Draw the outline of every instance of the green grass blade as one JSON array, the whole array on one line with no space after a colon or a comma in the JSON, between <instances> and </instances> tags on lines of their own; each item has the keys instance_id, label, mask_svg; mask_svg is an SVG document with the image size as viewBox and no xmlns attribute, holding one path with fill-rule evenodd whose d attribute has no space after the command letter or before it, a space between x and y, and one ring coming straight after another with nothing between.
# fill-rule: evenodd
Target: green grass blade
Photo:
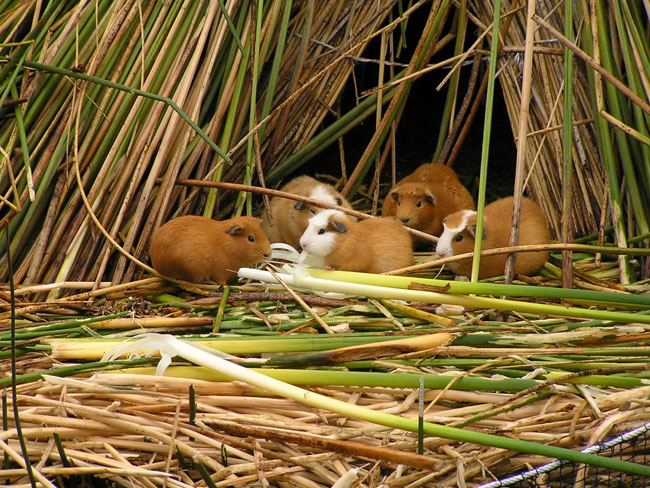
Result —
<instances>
[{"instance_id":1,"label":"green grass blade","mask_svg":"<svg viewBox=\"0 0 650 488\"><path fill-rule=\"evenodd\" d=\"M488 161L489 155L490 139L492 124L492 116L494 101L494 92L496 81L496 66L498 57L499 45L501 0L495 0L494 7L494 19L492 29L490 59L488 71L488 83L486 95L484 126L482 142L480 171L479 182L479 189L477 201L477 215L476 236L472 266L471 282L478 281L480 265L483 230L483 219L486 194Z\"/></svg>"},{"instance_id":2,"label":"green grass blade","mask_svg":"<svg viewBox=\"0 0 650 488\"><path fill-rule=\"evenodd\" d=\"M189 117L174 101L169 98L107 80L57 67L29 61L25 61L24 65L31 68L49 72L72 78L79 79L123 91L154 100L163 102L170 106L177 113L202 137L204 141L226 161L230 161L230 159L221 148L214 143L201 128L196 125Z\"/></svg>"}]
</instances>

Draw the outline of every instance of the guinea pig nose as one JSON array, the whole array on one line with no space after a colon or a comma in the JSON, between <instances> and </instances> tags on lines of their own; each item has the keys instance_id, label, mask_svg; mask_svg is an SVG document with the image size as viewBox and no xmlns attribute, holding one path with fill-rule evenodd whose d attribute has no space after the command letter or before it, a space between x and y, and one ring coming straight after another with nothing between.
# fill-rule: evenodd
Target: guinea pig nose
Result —
<instances>
[{"instance_id":1,"label":"guinea pig nose","mask_svg":"<svg viewBox=\"0 0 650 488\"><path fill-rule=\"evenodd\" d=\"M403 217L405 218L400 218L401 222L405 225L407 225L409 223L410 219L409 217Z\"/></svg>"}]
</instances>

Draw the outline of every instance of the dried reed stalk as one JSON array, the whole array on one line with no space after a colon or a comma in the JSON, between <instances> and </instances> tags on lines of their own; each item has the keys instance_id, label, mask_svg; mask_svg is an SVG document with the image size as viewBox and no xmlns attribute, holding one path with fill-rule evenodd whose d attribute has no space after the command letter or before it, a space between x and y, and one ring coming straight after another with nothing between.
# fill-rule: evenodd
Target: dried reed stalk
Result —
<instances>
[{"instance_id":1,"label":"dried reed stalk","mask_svg":"<svg viewBox=\"0 0 650 488\"><path fill-rule=\"evenodd\" d=\"M417 479L444 484L461 479L465 483L486 481L485 469L502 476L520 464L507 461L514 454L430 438L425 440L426 458L414 454L416 437L327 414L328 421L310 409L285 400L223 396L228 391L207 390L197 395L195 425L190 424L187 414L187 380L160 378L155 381L131 375L99 375L98 382L48 377L44 383L28 385L19 398L25 438L32 456L49 460L41 472L45 477L62 476L124 477L145 485L149 479L156 485L166 478L172 486L187 486L200 477L199 463L203 464L219 486L235 486L242 483L251 483L263 475L274 487L277 481L292 476L311 478L319 486L330 486L353 467L359 468L363 477L375 471L377 482L395 477L404 481ZM582 406L582 400L568 390L550 398L541 398L524 408L473 421L473 429L504 433L535 441L552 441L574 448L588 441L608 437L650 419L650 409L643 403L648 387L612 393L596 400L602 418L594 423L591 408ZM417 408L407 391L357 388L348 392L329 390L324 393L389 412L397 408L406 416L416 416ZM426 420L452 425L490 409L496 398L472 396L456 398L456 407L430 406ZM70 465L64 466L58 450L46 448L53 432L58 432L62 447ZM4 479L16 482L25 474L22 469L2 469L0 475ZM15 445L15 431L10 423L9 429L0 435L6 450ZM129 385L132 389L124 393L101 385ZM541 464L546 459L524 456L525 462ZM275 437L282 439L282 444L270 441ZM397 463L404 464L400 470L394 471ZM393 449L400 452L399 457L392 456ZM151 410L157 403L166 407ZM92 403L86 400L92 391Z\"/></svg>"},{"instance_id":2,"label":"dried reed stalk","mask_svg":"<svg viewBox=\"0 0 650 488\"><path fill-rule=\"evenodd\" d=\"M16 98L21 98L19 118L5 118L0 126L0 145L11 160L0 166L1 174L11 174L15 185L2 178L0 209L0 231L3 236L10 228L11 248L17 264L16 281L26 284L87 279L117 283L130 280L139 269L124 257L117 257L109 240L100 237L82 205L73 174L63 170L78 164L90 206L107 233L136 258L145 259L150 232L165 220L179 213L202 213L222 217L233 210L227 204L233 194L192 192L173 186L177 177L250 183L255 160L264 162L260 175L271 170L311 139L331 107L335 104L354 66L349 58L360 55L389 13L396 1L364 2L357 6L328 2L292 6L277 0L256 11L254 2L226 1L223 12L214 2L179 2L172 4L117 2L71 5L46 11L41 23L23 35L37 39L30 47L8 43L19 35L15 23L34 13L18 1L16 7L23 17L6 17L0 27L1 54L11 56L0 75L7 88L21 82ZM224 162L168 105L96 84L86 77L83 81L25 71L16 62L24 58L63 68L74 68L86 75L132 87L173 101L233 158L234 164ZM250 211L251 195L238 201L235 212ZM0 260L0 275L7 277L4 256ZM256 141L256 152L246 148L246 141ZM44 35L51 24L59 26L48 36ZM275 45L279 38L286 39L286 45Z\"/></svg>"}]
</instances>

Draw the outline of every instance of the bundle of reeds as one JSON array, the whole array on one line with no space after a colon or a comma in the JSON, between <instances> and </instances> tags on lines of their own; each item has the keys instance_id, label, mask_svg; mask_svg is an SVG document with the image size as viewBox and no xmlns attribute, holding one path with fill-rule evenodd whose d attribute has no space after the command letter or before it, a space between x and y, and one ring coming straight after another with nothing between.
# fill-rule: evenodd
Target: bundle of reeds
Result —
<instances>
[{"instance_id":1,"label":"bundle of reeds","mask_svg":"<svg viewBox=\"0 0 650 488\"><path fill-rule=\"evenodd\" d=\"M168 5L117 3L69 4L41 7L35 2L5 2L0 32L5 60L0 75L4 118L0 127L2 216L0 231L9 233L17 264L16 281L28 283L84 279L120 281L134 278L138 269L127 253L144 260L151 230L175 214L194 213L215 216L253 212L252 193L234 195L175 186L177 178L265 184L274 184L371 114L377 113L377 130L347 181L343 192L353 193L376 160L378 176L394 144L387 134L398 120L412 81L432 68L422 69L434 53L455 35L457 55L432 67L458 63L451 75L436 160L451 163L450 144L454 142L471 100L480 101L472 89L484 52L479 49L490 36L494 7L491 2L463 2L455 9L446 1L432 2L425 27L407 68L385 74L385 62L398 51L393 42L411 14L428 9L418 2L391 22L386 21L395 2L363 2L355 9L345 3L258 4L234 1L220 6L202 2ZM523 120L526 129L517 169L526 190L543 206L556 237L601 232L612 222L618 247L647 241L649 163L647 127L647 15L636 3L604 4L590 11L582 1L567 13L551 4L528 2L529 10L517 1L503 4L504 19L497 67L513 129ZM319 125L336 104L359 54L376 37L380 42L378 89L319 133ZM460 61L475 57L471 87L461 105L458 78ZM465 46L469 21L479 26L479 39L470 47ZM522 56L530 60L531 76L521 88ZM454 21L442 44L437 42L448 28L444 21L452 14ZM6 260L0 261L0 276L7 276ZM623 275L631 276L624 259Z\"/></svg>"},{"instance_id":2,"label":"bundle of reeds","mask_svg":"<svg viewBox=\"0 0 650 488\"><path fill-rule=\"evenodd\" d=\"M603 234L608 226L613 226L616 244L620 247L648 244L650 201L650 139L648 129L650 90L647 73L650 68L650 45L648 41L648 11L638 2L532 2L503 0L501 11L504 26L500 38L503 48L498 60L499 77L515 138L524 135L526 139L518 149L525 152L518 162L525 188L543 207L550 220L556 237L567 239L567 229L574 235ZM474 22L483 28L494 20L494 1L469 1ZM525 64L527 56L531 61L531 75L526 86ZM631 274L625 261L621 273L629 278ZM526 127L523 133L516 130L522 120Z\"/></svg>"},{"instance_id":3,"label":"bundle of reeds","mask_svg":"<svg viewBox=\"0 0 650 488\"><path fill-rule=\"evenodd\" d=\"M647 309L647 297L609 292L579 291L572 297L578 303L607 305L610 314L619 314L620 324L605 320L577 320L570 317L579 307L564 307L567 317L545 317L549 304L510 300L512 306L538 307L517 312L505 323L491 309L459 309L440 317L422 303L407 306L390 300L354 301L302 295L312 305L310 312L278 287L259 286L192 301L162 292L162 283L149 281L117 289L97 290L95 297L105 296L122 308L132 308L106 317L76 318L63 308L79 303L81 296L18 311L22 320L44 319L65 313L68 319L17 329L16 398L22 431L10 420L0 439L0 446L19 465L0 470L0 476L13 484L27 482L21 456L43 461L34 467L37 479L80 476L111 477L121 485L174 483L184 487L210 479L218 486L252 485L266 478L270 487L285 482L315 487L328 486L354 469L362 486L461 486L483 482L547 462L550 456L580 456L578 449L620 434L650 421L647 380L648 346L648 315L625 309ZM175 359L164 377L154 377L156 357L102 362L102 355L126 339L145 330L184 335L186 341L230 354L233 365L215 371ZM602 465L640 478L650 474L642 459L648 452L640 445L626 458L637 466L611 458L585 458L587 477ZM451 284L449 300L458 300L463 291L514 295L524 287L496 290L497 285ZM326 327L355 334L318 334L314 311ZM534 287L547 303L559 288ZM149 300L137 304L131 299L140 292L149 293ZM277 381L304 388L297 396L293 386L277 387ZM0 344L7 342L8 332L0 332ZM1 378L0 388L10 385L10 378ZM84 316L91 312L90 305L81 305ZM189 359L203 364L196 351ZM90 380L87 374L101 371Z\"/></svg>"},{"instance_id":4,"label":"bundle of reeds","mask_svg":"<svg viewBox=\"0 0 650 488\"><path fill-rule=\"evenodd\" d=\"M115 251L115 245L143 260L151 230L173 215L191 213L218 216L252 211L252 194L243 192L237 199L213 189L205 193L174 186L177 178L251 183L254 178L263 186L265 173L276 183L283 176L288 156L297 157L313 137L325 115L331 111L354 66L354 57L362 53L369 40L406 22L414 7L393 23L384 22L396 1L368 2L254 2L234 1L223 3L193 1L164 3L103 2L77 3L2 2L0 30L3 61L0 77L3 117L0 125L2 218L0 276L6 281L5 236L9 228L17 282L32 283L84 279L119 281L131 279L138 267ZM377 96L351 112L334 130L335 138L363 118L373 112Z\"/></svg>"}]
</instances>

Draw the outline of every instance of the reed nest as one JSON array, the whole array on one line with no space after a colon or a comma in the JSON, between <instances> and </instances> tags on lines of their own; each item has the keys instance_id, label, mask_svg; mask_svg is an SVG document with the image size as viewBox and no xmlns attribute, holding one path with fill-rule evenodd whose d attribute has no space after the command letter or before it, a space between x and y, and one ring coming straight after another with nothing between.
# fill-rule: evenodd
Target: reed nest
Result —
<instances>
[{"instance_id":1,"label":"reed nest","mask_svg":"<svg viewBox=\"0 0 650 488\"><path fill-rule=\"evenodd\" d=\"M202 477L206 471L216 486L331 486L353 468L358 468L357 486L469 486L549 461L547 457L427 437L424 442L425 455L417 454L417 436L305 407L286 399L243 396L241 385L222 385L207 381L107 373L94 380L48 377L19 388L23 432L33 464L47 460L34 468L57 485L64 478L74 487L85 478L109 479L117 486L203 486ZM647 387L611 392L593 401L602 418L568 391L474 424L473 429L571 448L581 447L624 432L650 420ZM426 391L427 420L451 426L463 424L469 416L491 411L508 400L510 395L484 392L431 390ZM417 393L408 389L330 386L313 389L350 403L417 418ZM25 486L25 469L15 468L1 471L10 486ZM14 428L1 436L15 456L21 456ZM190 384L195 390L194 416L190 421L188 391ZM648 452L638 452L628 457L640 463L647 458ZM57 451L54 435L63 449Z\"/></svg>"},{"instance_id":2,"label":"reed nest","mask_svg":"<svg viewBox=\"0 0 650 488\"><path fill-rule=\"evenodd\" d=\"M437 0L333 2L322 0L134 2L47 2L0 0L0 387L5 388L0 448L6 453L0 479L8 486L57 486L333 486L341 477L356 478L341 486L471 486L537 466L648 422L649 282L650 139L648 135L650 52L647 5L637 2ZM421 163L423 159L455 166L483 208L487 194L508 186L494 174L507 174L517 198L526 193L546 211L552 232L551 257L537 276L506 276L480 283L457 283L431 251L417 255L415 266L392 276L362 276L323 272L326 280L383 287L334 298L284 286L246 282L224 288L163 281L147 266L151 231L175 216L194 213L215 218L262 213L275 189L298 173L312 172L336 185L358 210L375 215L391 182ZM147 330L187 338L232 355L232 362L353 405L416 423L422 407L424 427L392 426L304 404L175 359L165 377L153 377L154 357L101 361L111 345ZM496 150L492 127L495 90L502 92L516 149L511 159ZM411 120L416 93L440 91L427 118ZM483 119L481 159L466 154ZM627 458L644 472L643 451ZM611 468L623 478L631 467L624 464ZM407 157L413 142L419 147L417 161ZM432 346L431 335L445 339Z\"/></svg>"},{"instance_id":3,"label":"reed nest","mask_svg":"<svg viewBox=\"0 0 650 488\"><path fill-rule=\"evenodd\" d=\"M19 290L18 316L28 320L18 329L17 394L23 436L35 471L58 486L76 486L94 477L121 486L205 486L209 479L217 486L330 486L351 470L358 469L353 486L472 486L550 461L545 455L450 439L442 436L424 436L418 452L418 434L305 405L192 365L185 361L174 361L164 377L152 376L156 359L137 358L102 364L100 357L115 343L145 331L181 335L234 355L247 366L344 402L416 420L422 407L424 421L477 433L573 449L584 448L650 421L648 374L648 323L618 323L514 314L503 323L495 310L451 307L441 311L421 302L406 308L389 300L334 299L300 293L301 305L281 287L249 285L231 289L225 301L221 292L197 300L195 293L173 291L165 281L150 279L95 291L96 305L87 305L85 293L38 305L22 301L28 289ZM16 463L22 458L13 416L8 415L1 446ZM424 339L433 334L449 336L443 344L396 348L383 341L397 338ZM0 471L9 486L29 486L24 469L17 465ZM642 464L650 452L630 452L625 459ZM335 334L319 334L320 327L311 314L317 314ZM4 360L2 385L9 386L11 362ZM545 277L547 287L559 286L560 281ZM417 388L419 378L425 378L425 389ZM6 341L6 324L0 340Z\"/></svg>"}]
</instances>

